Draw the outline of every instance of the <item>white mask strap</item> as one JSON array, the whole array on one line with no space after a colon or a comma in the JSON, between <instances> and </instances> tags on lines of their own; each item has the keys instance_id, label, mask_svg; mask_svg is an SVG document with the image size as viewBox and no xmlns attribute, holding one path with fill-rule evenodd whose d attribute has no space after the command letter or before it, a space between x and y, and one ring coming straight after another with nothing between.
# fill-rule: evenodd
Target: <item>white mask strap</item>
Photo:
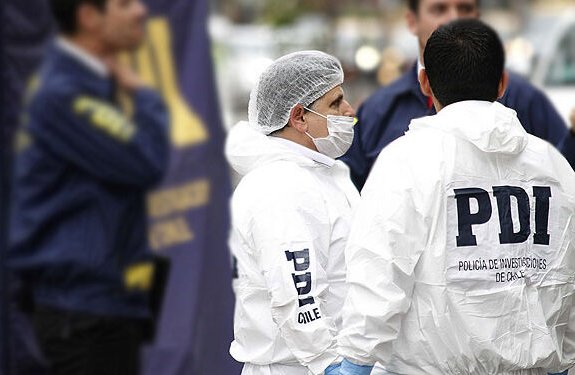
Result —
<instances>
[{"instance_id":1,"label":"white mask strap","mask_svg":"<svg viewBox=\"0 0 575 375\"><path fill-rule=\"evenodd\" d=\"M303 108L309 111L326 119L327 119L327 116L326 116L315 111L307 107L305 107Z\"/></svg>"}]
</instances>

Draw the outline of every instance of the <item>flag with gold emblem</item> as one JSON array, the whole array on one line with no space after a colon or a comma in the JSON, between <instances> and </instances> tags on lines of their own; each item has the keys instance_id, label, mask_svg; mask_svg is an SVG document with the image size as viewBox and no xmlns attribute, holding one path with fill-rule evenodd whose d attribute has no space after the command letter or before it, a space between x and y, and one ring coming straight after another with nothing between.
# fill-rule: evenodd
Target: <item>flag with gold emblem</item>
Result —
<instances>
[{"instance_id":1,"label":"flag with gold emblem","mask_svg":"<svg viewBox=\"0 0 575 375\"><path fill-rule=\"evenodd\" d=\"M146 42L137 52L123 58L125 62L135 67L142 77L162 94L170 111L172 149L170 167L163 185L150 195L148 201L150 221L149 234L150 246L155 253L168 257L170 261L170 269L154 341L144 350L142 375L166 375L239 374L242 367L229 356L228 348L233 336L233 295L231 287L231 267L227 241L229 224L228 205L230 190L229 174L223 153L224 134L215 88L209 41L206 28L207 0L147 0L150 16L148 21Z\"/></svg>"}]
</instances>

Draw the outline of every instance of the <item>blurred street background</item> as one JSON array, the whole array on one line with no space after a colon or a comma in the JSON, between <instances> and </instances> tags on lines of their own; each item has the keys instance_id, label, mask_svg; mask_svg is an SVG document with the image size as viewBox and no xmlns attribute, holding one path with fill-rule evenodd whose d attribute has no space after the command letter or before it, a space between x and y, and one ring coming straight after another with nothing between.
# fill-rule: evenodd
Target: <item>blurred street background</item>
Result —
<instances>
[{"instance_id":1,"label":"blurred street background","mask_svg":"<svg viewBox=\"0 0 575 375\"><path fill-rule=\"evenodd\" d=\"M314 1L294 0L210 0L209 32L211 36L223 120L227 128L246 118L249 93L261 71L274 59L286 53L306 49L319 49L335 55L342 61L346 74L345 90L351 104L356 107L379 86L390 82L415 61L417 53L417 42L407 29L405 19L405 2L401 0L318 0ZM482 19L494 27L505 42L508 68L528 78L547 93L566 121L575 101L575 2L567 0L484 0L481 5Z\"/></svg>"}]
</instances>

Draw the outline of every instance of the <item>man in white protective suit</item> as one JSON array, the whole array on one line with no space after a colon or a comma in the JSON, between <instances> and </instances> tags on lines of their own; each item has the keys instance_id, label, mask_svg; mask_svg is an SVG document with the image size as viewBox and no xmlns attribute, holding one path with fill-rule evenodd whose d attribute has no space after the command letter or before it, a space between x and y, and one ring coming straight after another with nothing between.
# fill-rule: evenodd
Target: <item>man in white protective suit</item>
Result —
<instances>
[{"instance_id":1,"label":"man in white protective suit","mask_svg":"<svg viewBox=\"0 0 575 375\"><path fill-rule=\"evenodd\" d=\"M376 361L381 363L389 374L430 375L468 374L542 374L564 371L573 365L575 358L575 174L566 160L549 143L526 133L513 111L494 101L504 93L508 78L504 70L504 51L497 34L488 26L477 20L458 20L441 27L432 34L424 50L424 68L419 75L422 91L431 98L439 114L412 120L406 135L392 143L381 152L362 193L346 249L348 293L343 310L343 328L338 339L340 353L344 358L339 374L368 374Z\"/></svg>"},{"instance_id":2,"label":"man in white protective suit","mask_svg":"<svg viewBox=\"0 0 575 375\"><path fill-rule=\"evenodd\" d=\"M226 155L233 168L243 177L234 193L231 204L232 225L230 244L237 265L237 277L234 281L236 300L234 328L235 337L229 351L236 360L245 363L242 375L284 375L337 374L341 358L337 354L336 337L341 327L341 308L346 294L344 250L351 222L351 206L359 200L359 194L350 179L348 166L335 159L347 151L352 141L355 111L344 98L342 68L337 58L318 51L303 51L280 57L263 72L251 94L249 104L249 122L240 122L231 129L226 143Z\"/></svg>"}]
</instances>

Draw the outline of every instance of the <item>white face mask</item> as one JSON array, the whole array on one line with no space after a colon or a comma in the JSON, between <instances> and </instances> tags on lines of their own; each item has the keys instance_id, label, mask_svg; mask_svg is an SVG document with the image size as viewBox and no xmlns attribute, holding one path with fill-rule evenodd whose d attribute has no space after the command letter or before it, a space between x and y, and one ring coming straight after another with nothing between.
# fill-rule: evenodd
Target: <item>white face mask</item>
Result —
<instances>
[{"instance_id":1,"label":"white face mask","mask_svg":"<svg viewBox=\"0 0 575 375\"><path fill-rule=\"evenodd\" d=\"M319 152L334 159L344 155L350 147L352 143L354 135L353 127L357 121L356 117L330 115L326 116L308 108L305 108L309 111L322 117L327 119L328 136L321 138L313 138L308 132L304 133L311 138L318 151Z\"/></svg>"}]
</instances>

